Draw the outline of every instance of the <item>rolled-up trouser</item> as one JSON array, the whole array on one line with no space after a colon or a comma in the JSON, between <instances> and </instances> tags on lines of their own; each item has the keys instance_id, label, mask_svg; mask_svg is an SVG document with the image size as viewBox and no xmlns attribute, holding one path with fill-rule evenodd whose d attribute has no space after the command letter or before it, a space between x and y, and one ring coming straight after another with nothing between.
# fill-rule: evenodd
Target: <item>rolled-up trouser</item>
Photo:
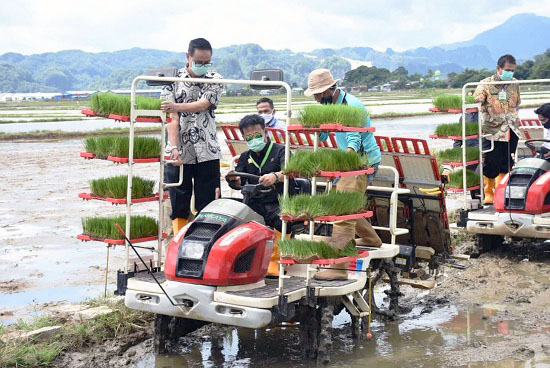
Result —
<instances>
[{"instance_id":1,"label":"rolled-up trouser","mask_svg":"<svg viewBox=\"0 0 550 368\"><path fill-rule=\"evenodd\" d=\"M514 164L511 154L514 154L516 150L518 142L518 138L514 131L510 129L510 141L495 141L493 150L489 152L485 153L483 167L483 175L491 179L495 178L502 173L508 173ZM484 138L482 144L484 150L490 149L491 141Z\"/></svg>"},{"instance_id":2,"label":"rolled-up trouser","mask_svg":"<svg viewBox=\"0 0 550 368\"><path fill-rule=\"evenodd\" d=\"M350 241L355 238L355 233L364 240L367 245L372 246L379 246L383 243L368 220L364 218L360 218L362 219L354 220L338 221L334 223L331 240L331 245L337 249L342 249ZM340 192L356 192L365 193L367 188L367 176L363 175L364 176L350 177L344 177L339 180L335 189ZM375 172L373 176L375 175L378 165L373 165Z\"/></svg>"}]
</instances>

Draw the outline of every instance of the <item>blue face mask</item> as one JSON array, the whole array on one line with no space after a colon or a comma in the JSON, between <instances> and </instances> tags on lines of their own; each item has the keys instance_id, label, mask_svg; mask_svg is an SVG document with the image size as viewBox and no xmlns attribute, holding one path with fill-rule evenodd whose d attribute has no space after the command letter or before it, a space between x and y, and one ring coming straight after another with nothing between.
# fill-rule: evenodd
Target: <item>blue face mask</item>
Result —
<instances>
[{"instance_id":1,"label":"blue face mask","mask_svg":"<svg viewBox=\"0 0 550 368\"><path fill-rule=\"evenodd\" d=\"M210 67L205 65L196 65L195 62L193 62L191 68L194 74L199 75L197 76L202 76L206 74L209 71Z\"/></svg>"},{"instance_id":2,"label":"blue face mask","mask_svg":"<svg viewBox=\"0 0 550 368\"><path fill-rule=\"evenodd\" d=\"M264 141L264 137L259 137L261 138L256 138L249 141L247 141L247 144L250 150L251 150L254 152L259 152L263 150L266 145L266 142Z\"/></svg>"},{"instance_id":3,"label":"blue face mask","mask_svg":"<svg viewBox=\"0 0 550 368\"><path fill-rule=\"evenodd\" d=\"M510 71L503 71L501 75L500 74L500 79L503 81L509 81L513 78L514 72Z\"/></svg>"}]
</instances>

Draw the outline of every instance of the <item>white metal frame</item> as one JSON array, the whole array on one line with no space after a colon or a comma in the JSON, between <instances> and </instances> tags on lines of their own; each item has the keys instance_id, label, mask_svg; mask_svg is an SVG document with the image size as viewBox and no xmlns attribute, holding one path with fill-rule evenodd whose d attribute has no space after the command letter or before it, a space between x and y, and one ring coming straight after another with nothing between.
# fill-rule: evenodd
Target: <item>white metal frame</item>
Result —
<instances>
[{"instance_id":1,"label":"white metal frame","mask_svg":"<svg viewBox=\"0 0 550 368\"><path fill-rule=\"evenodd\" d=\"M166 133L166 113L156 110L138 110L136 102L136 88L139 81L185 82L209 84L232 84L270 86L276 86L285 88L287 96L287 116L291 117L291 103L292 95L291 88L286 82L280 81L265 81L222 79L188 78L179 78L148 76L138 76L133 81L131 87L131 107L129 143L128 172L127 202L126 207L126 236L131 240L131 215L132 205L131 200L132 180L134 160L133 156L134 152L134 135L135 137L134 125L138 116L154 116L161 118L161 149L159 183L159 192L158 243L156 251L157 255L157 260L156 265L160 268L163 264L162 260L163 252L163 233L164 189L181 185L183 181L183 170L180 170L180 175L178 183L164 184L164 164L173 162L164 158L165 137ZM125 254L124 273L127 274L129 270L129 245L125 244ZM285 179L285 190L288 190L288 181ZM288 142L288 131L285 138Z\"/></svg>"},{"instance_id":2,"label":"white metal frame","mask_svg":"<svg viewBox=\"0 0 550 368\"><path fill-rule=\"evenodd\" d=\"M481 85L494 85L525 84L550 83L550 79L535 79L533 80L520 80L506 81L484 82L470 82L465 84L462 88L462 134L463 142L462 146L463 160L463 208L464 210L468 209L468 200L466 176L466 133L466 109L478 107L479 115L478 126L479 130L478 135L480 157L479 155L480 175L480 185L481 203L483 203L484 195L483 168L483 154L492 151L494 148L494 143L492 135L484 135L482 132L482 122L481 103L471 104L466 104L466 88ZM491 147L488 151L483 151L482 146L482 139L486 136L491 137Z\"/></svg>"}]
</instances>

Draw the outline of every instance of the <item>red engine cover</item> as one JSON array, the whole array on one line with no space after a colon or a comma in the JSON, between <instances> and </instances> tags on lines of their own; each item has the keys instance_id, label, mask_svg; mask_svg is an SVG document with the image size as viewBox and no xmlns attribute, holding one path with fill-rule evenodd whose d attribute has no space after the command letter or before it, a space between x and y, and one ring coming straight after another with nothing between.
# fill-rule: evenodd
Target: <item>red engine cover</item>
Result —
<instances>
[{"instance_id":1,"label":"red engine cover","mask_svg":"<svg viewBox=\"0 0 550 368\"><path fill-rule=\"evenodd\" d=\"M518 210L510 211L505 209L505 192L509 177L509 173L495 189L494 206L496 212L510 212L515 213L538 214L550 212L550 205L544 205L545 198L550 191L550 172L547 172L539 177L530 187L527 193L526 205L524 211L516 211Z\"/></svg>"},{"instance_id":2,"label":"red engine cover","mask_svg":"<svg viewBox=\"0 0 550 368\"><path fill-rule=\"evenodd\" d=\"M167 280L204 285L219 286L239 285L253 283L262 279L266 274L273 248L275 233L265 226L255 223L248 223L236 227L218 239L211 249L205 264L204 273L202 279L176 277L179 244L184 235L183 231L174 238L168 247L164 269ZM256 248L249 271L243 273L235 272L235 264L238 258L253 248Z\"/></svg>"}]
</instances>

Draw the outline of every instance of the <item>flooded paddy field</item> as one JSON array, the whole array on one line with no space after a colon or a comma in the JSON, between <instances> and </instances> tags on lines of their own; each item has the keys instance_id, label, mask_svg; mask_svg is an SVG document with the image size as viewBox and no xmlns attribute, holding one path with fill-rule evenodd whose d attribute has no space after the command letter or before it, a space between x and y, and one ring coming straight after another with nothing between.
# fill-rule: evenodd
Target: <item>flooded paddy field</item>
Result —
<instances>
[{"instance_id":1,"label":"flooded paddy field","mask_svg":"<svg viewBox=\"0 0 550 368\"><path fill-rule=\"evenodd\" d=\"M427 292L402 286L401 304L406 308L399 321L373 320L373 340L353 340L349 332L350 317L343 311L333 322L335 334L331 367L358 367L376 365L382 367L406 366L415 367L550 367L550 278L550 244L545 250L506 249L465 262L465 270L443 268L435 289ZM8 326L18 320L49 314L52 308L68 303L74 303L103 294L107 250L103 243L81 242L74 237L81 232L81 217L116 214L124 212L124 207L78 199L78 193L89 191L88 180L104 176L126 174L126 167L99 160L87 161L77 155L83 150L81 141L72 140L0 142L0 170L2 181L0 188L0 325ZM95 367L308 367L316 365L302 356L297 327L287 326L258 331L209 325L182 339L177 350L166 356L152 354L151 329L145 329L135 336L123 336L78 352L67 352L56 362L58 366ZM458 121L458 115L430 115L372 121L379 135L427 138L438 124ZM38 117L36 122L0 124L0 132L26 132L37 130L91 131L103 128L127 126L105 119L78 121L40 122ZM430 101L421 100L414 104L388 105L373 101L369 111L379 113L396 110L407 112L426 111ZM114 289L116 270L122 266L124 248L118 247L110 251L109 292ZM158 165L136 165L136 172L146 177L158 178ZM148 203L133 207L133 213L155 215L158 205ZM217 115L220 122L236 122L246 113L235 112ZM452 142L429 140L432 149L447 147ZM54 110L58 115L77 116L78 110ZM457 246L460 253L472 240L462 237ZM521 118L533 118L532 108L521 110ZM378 289L375 296L379 303L384 303L384 290ZM450 208L457 208L457 196L448 199ZM21 110L2 110L0 114L16 115ZM229 160L228 147L222 143L224 159ZM229 194L227 186L222 182L224 196ZM224 141L223 133L218 132L219 141ZM35 114L24 109L24 114Z\"/></svg>"}]
</instances>

